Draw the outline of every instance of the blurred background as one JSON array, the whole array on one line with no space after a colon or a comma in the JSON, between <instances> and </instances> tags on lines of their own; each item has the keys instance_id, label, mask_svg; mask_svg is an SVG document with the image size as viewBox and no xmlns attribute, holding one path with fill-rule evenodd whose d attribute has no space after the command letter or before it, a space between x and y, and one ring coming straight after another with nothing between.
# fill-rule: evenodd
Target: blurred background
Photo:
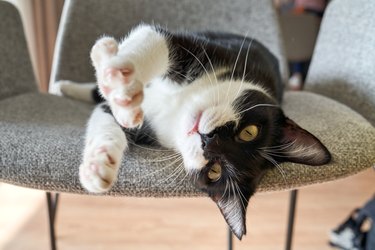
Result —
<instances>
[{"instance_id":1,"label":"blurred background","mask_svg":"<svg viewBox=\"0 0 375 250\"><path fill-rule=\"evenodd\" d=\"M57 239L59 249L214 249L226 249L226 225L214 203L207 198L150 199L105 197L93 197L68 194L62 194L57 213L56 223ZM355 176L338 181L310 187L300 190L298 200L293 249L331 249L328 243L330 231L343 222L354 208L362 206L374 193L374 170L370 169ZM30 250L49 249L49 241L47 215L44 192L0 183L0 249L13 250L25 249ZM289 64L290 73L289 88L295 90L302 88L313 50L320 23L327 1L274 0L275 4L279 12ZM34 69L41 91L47 92L56 37L64 0L8 0L16 5L21 13ZM283 249L285 241L289 192L256 195L250 202L247 217L248 235L240 242L235 239L235 249Z\"/></svg>"}]
</instances>

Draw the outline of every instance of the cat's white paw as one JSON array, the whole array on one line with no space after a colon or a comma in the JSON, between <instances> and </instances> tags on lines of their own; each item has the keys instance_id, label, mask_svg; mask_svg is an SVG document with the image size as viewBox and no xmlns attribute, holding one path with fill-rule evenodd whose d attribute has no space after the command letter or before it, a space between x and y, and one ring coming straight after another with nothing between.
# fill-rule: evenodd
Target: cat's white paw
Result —
<instances>
[{"instance_id":1,"label":"cat's white paw","mask_svg":"<svg viewBox=\"0 0 375 250\"><path fill-rule=\"evenodd\" d=\"M126 128L133 128L138 126L143 123L143 112L141 108L141 104L144 96L143 89L143 83L136 79L136 70L133 63L129 61L127 57L118 52L118 44L113 38L105 37L97 41L91 52L91 56L96 72L99 88L104 98L107 100L115 118L120 125Z\"/></svg>"},{"instance_id":2,"label":"cat's white paw","mask_svg":"<svg viewBox=\"0 0 375 250\"><path fill-rule=\"evenodd\" d=\"M100 193L108 191L113 185L117 178L117 174L121 163L121 159L123 151L114 145L109 144L105 145L96 144L96 145L91 144L87 146L83 162L80 167L79 171L79 175L80 179L82 185L87 191L95 193Z\"/></svg>"}]
</instances>

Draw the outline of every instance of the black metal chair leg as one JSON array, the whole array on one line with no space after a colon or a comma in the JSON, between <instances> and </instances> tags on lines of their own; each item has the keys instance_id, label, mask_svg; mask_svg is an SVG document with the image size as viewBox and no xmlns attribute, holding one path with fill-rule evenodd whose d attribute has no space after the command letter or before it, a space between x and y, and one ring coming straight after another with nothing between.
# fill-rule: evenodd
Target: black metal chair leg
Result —
<instances>
[{"instance_id":1,"label":"black metal chair leg","mask_svg":"<svg viewBox=\"0 0 375 250\"><path fill-rule=\"evenodd\" d=\"M50 238L51 250L55 250L57 249L56 244L55 223L55 217L57 209L59 194L57 193L53 196L50 192L46 192L47 200L48 214L49 224Z\"/></svg>"},{"instance_id":2,"label":"black metal chair leg","mask_svg":"<svg viewBox=\"0 0 375 250\"><path fill-rule=\"evenodd\" d=\"M228 250L233 250L233 234L230 228L228 226Z\"/></svg>"},{"instance_id":3,"label":"black metal chair leg","mask_svg":"<svg viewBox=\"0 0 375 250\"><path fill-rule=\"evenodd\" d=\"M290 193L289 213L288 222L287 234L286 243L286 250L291 250L292 245L293 233L295 217L296 206L298 190L292 190Z\"/></svg>"}]
</instances>

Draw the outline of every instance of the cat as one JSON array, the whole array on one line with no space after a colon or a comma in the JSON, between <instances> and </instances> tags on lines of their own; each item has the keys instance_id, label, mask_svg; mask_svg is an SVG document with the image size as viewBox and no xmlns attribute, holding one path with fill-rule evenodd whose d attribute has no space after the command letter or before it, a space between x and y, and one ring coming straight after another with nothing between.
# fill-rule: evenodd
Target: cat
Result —
<instances>
[{"instance_id":1,"label":"cat","mask_svg":"<svg viewBox=\"0 0 375 250\"><path fill-rule=\"evenodd\" d=\"M83 161L80 167L80 180L83 187L90 192L99 193L108 191L115 182L124 153L128 148L129 140L133 140L131 133L124 133L124 127L127 132L136 130L140 132L147 128L161 146L174 150L182 156L185 169L194 184L208 195L217 205L234 234L240 239L246 232L246 211L249 200L266 171L286 161L310 165L320 165L328 163L331 158L329 151L318 139L285 116L280 106L283 94L283 86L276 57L258 41L245 36L219 32L171 32L159 26L142 24L134 28L120 43L112 37L104 36L97 40L91 51L91 59L96 72L97 83L97 91L88 95L88 89L72 83L63 85L62 92L73 97L106 101L95 108L88 122ZM154 143L148 136L140 137L140 143Z\"/></svg>"}]
</instances>

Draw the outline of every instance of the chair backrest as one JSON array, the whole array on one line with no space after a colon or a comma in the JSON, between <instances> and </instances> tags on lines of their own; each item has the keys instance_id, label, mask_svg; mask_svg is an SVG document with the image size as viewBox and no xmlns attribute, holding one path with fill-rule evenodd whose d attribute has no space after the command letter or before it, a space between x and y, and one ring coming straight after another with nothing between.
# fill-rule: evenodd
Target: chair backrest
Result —
<instances>
[{"instance_id":1,"label":"chair backrest","mask_svg":"<svg viewBox=\"0 0 375 250\"><path fill-rule=\"evenodd\" d=\"M363 0L334 0L329 5L323 19L306 82L306 89L335 99L345 104L355 110L375 125L375 19L374 15L375 11L375 1Z\"/></svg>"},{"instance_id":2,"label":"chair backrest","mask_svg":"<svg viewBox=\"0 0 375 250\"><path fill-rule=\"evenodd\" d=\"M8 2L0 1L0 15L1 19L0 24L0 100L5 98L23 93L37 90L36 82L28 50L23 28L21 19L18 11L15 6Z\"/></svg>"},{"instance_id":3,"label":"chair backrest","mask_svg":"<svg viewBox=\"0 0 375 250\"><path fill-rule=\"evenodd\" d=\"M55 58L51 80L51 84L58 80L70 80L81 82L94 81L94 73L89 58L89 52L95 41L105 33L119 39L125 36L132 27L142 22L159 24L172 30L191 30L200 31L209 29L213 30L228 31L241 34L246 34L261 41L278 57L282 74L285 80L287 76L287 71L278 19L271 0L240 0L236 1L218 0L115 0L108 1L95 0L68 0L65 5L60 26L55 54Z\"/></svg>"}]
</instances>

